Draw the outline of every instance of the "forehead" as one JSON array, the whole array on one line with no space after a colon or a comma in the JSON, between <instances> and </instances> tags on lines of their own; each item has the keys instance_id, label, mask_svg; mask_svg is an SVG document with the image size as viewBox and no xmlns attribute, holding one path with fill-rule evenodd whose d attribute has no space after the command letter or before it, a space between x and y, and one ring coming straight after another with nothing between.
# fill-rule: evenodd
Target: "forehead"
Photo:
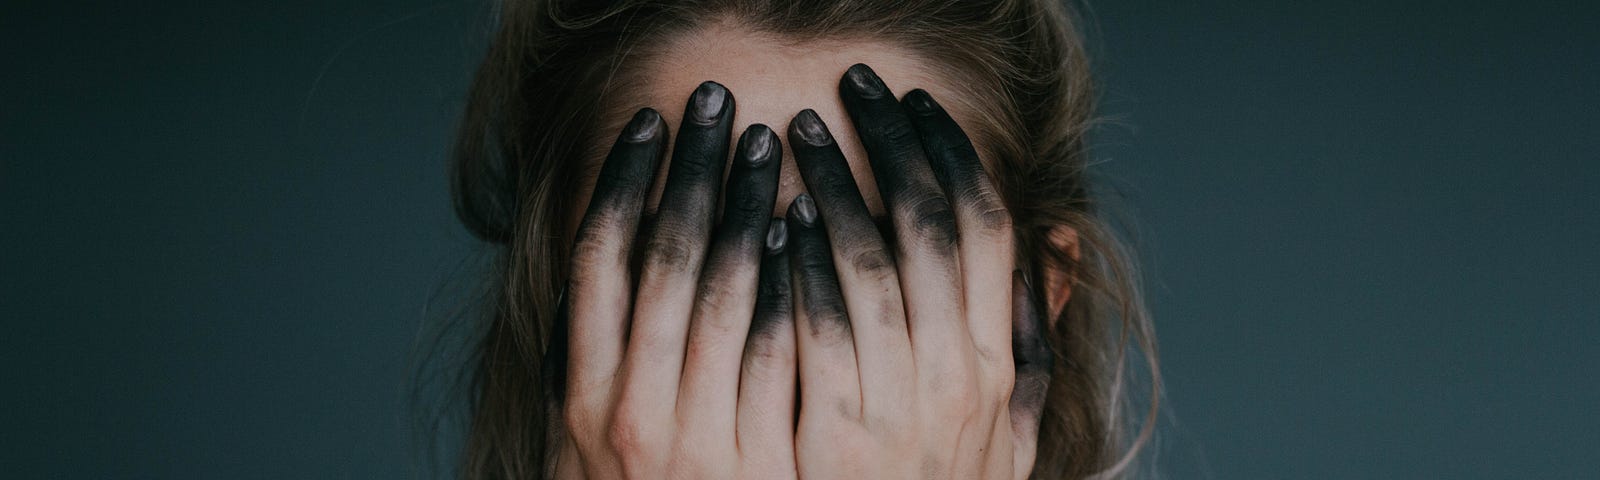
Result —
<instances>
[{"instance_id":1,"label":"forehead","mask_svg":"<svg viewBox=\"0 0 1600 480\"><path fill-rule=\"evenodd\" d=\"M872 67L897 96L916 88L930 91L970 133L975 129L966 120L974 117L963 91L938 66L904 48L886 42L844 38L798 41L743 29L731 24L717 24L673 37L638 58L648 59L632 67L627 84L616 87L634 89L609 100L609 113L599 139L607 145L595 145L589 160L593 163L601 162L613 136L637 108L648 106L658 110L670 126L677 127L691 92L703 81L709 80L724 84L737 100L731 143L750 125L760 123L771 127L785 141L789 120L803 109L814 109L830 129L848 160L867 205L875 216L884 212L870 166L837 92L840 78L851 65L862 62ZM785 143L779 195L773 214L780 217L792 198L806 190L794 162L792 151ZM658 200L670 157L670 146L649 202L651 211ZM975 136L974 145L983 153L985 145Z\"/></svg>"}]
</instances>

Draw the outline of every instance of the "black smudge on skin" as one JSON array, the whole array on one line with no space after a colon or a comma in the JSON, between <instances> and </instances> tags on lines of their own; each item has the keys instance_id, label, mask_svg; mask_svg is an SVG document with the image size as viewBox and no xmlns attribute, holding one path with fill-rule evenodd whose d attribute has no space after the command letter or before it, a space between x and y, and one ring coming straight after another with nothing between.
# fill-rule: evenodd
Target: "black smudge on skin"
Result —
<instances>
[{"instance_id":1,"label":"black smudge on skin","mask_svg":"<svg viewBox=\"0 0 1600 480\"><path fill-rule=\"evenodd\" d=\"M1055 356L1046 333L1045 312L1038 295L1022 271L1017 270L1013 272L1012 286L1013 290L1013 330L1012 347L1016 371L1015 384L1010 402L1014 422L1023 421L1033 422L1035 429L1047 394L1050 376L1053 369Z\"/></svg>"},{"instance_id":2,"label":"black smudge on skin","mask_svg":"<svg viewBox=\"0 0 1600 480\"><path fill-rule=\"evenodd\" d=\"M714 82L704 82L685 106L686 114L675 141L667 178L658 210L660 214L648 238L644 262L647 269L656 266L678 271L692 270L706 251L720 186L728 156L728 147L735 101L733 95ZM711 122L703 123L688 118L709 112L709 102L717 100L720 107Z\"/></svg>"},{"instance_id":3,"label":"black smudge on skin","mask_svg":"<svg viewBox=\"0 0 1600 480\"><path fill-rule=\"evenodd\" d=\"M599 259L587 258L588 246L598 246L601 238L609 236L621 237L626 241L619 252L593 252L593 254L620 254L635 257L644 249L633 248L640 244L641 234L651 230L640 223L641 212L664 150L667 128L659 114L648 108L639 111L621 133L597 174L590 200L575 236L572 262L575 268L584 268L578 262L595 261ZM652 132L648 137L640 132Z\"/></svg>"},{"instance_id":4,"label":"black smudge on skin","mask_svg":"<svg viewBox=\"0 0 1600 480\"><path fill-rule=\"evenodd\" d=\"M841 257L855 259L853 268L873 271L893 267L894 263L882 230L877 227L863 199L858 186L839 146L832 141L825 125L814 115L805 115L803 111L791 124L789 136L791 149L807 189L812 194L821 216L830 227L829 237L833 247L841 252ZM817 129L830 139L827 143L817 145L804 141L805 131Z\"/></svg>"},{"instance_id":5,"label":"black smudge on skin","mask_svg":"<svg viewBox=\"0 0 1600 480\"><path fill-rule=\"evenodd\" d=\"M1003 201L991 182L970 139L949 114L925 90L917 89L908 93L902 101L913 114L910 118L921 138L935 177L956 206L970 212L980 225L960 225L961 229L982 228L993 231L1001 228L1009 219Z\"/></svg>"},{"instance_id":6,"label":"black smudge on skin","mask_svg":"<svg viewBox=\"0 0 1600 480\"><path fill-rule=\"evenodd\" d=\"M840 81L841 98L866 151L885 206L900 231L897 243L901 253L920 251L938 257L951 257L959 238L954 213L928 163L928 157L910 119L902 106L868 67L857 63Z\"/></svg>"},{"instance_id":7,"label":"black smudge on skin","mask_svg":"<svg viewBox=\"0 0 1600 480\"><path fill-rule=\"evenodd\" d=\"M702 277L702 282L717 281L747 265L753 268L758 264L770 220L770 213L776 200L781 162L781 148L773 148L777 141L775 134L766 125L754 124L743 133L728 179L721 222L715 228L714 238Z\"/></svg>"},{"instance_id":8,"label":"black smudge on skin","mask_svg":"<svg viewBox=\"0 0 1600 480\"><path fill-rule=\"evenodd\" d=\"M850 341L851 326L828 244L828 239L820 223L807 224L801 221L797 206L792 203L787 215L789 236L788 249L793 280L801 293L801 307L809 319L810 326L815 336L828 338L832 341Z\"/></svg>"},{"instance_id":9,"label":"black smudge on skin","mask_svg":"<svg viewBox=\"0 0 1600 480\"><path fill-rule=\"evenodd\" d=\"M789 259L787 245L787 222L781 218L772 218L770 222L766 238L764 254L761 261L757 299L749 335L751 341L760 341L774 337L781 328L787 328L792 316L792 296Z\"/></svg>"}]
</instances>

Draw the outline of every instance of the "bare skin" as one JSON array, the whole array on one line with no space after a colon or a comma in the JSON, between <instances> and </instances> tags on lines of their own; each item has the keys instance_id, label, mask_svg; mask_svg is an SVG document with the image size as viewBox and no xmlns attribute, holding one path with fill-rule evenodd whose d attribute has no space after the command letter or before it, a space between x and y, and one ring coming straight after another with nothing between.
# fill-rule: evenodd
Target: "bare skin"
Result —
<instances>
[{"instance_id":1,"label":"bare skin","mask_svg":"<svg viewBox=\"0 0 1600 480\"><path fill-rule=\"evenodd\" d=\"M1011 220L979 161L979 155L954 119L927 91L914 90L901 99L866 65L854 65L834 84L874 178L890 228L878 227L839 137L817 113L806 108L788 122L786 143L761 123L746 129L733 146L732 167L725 169L736 109L732 91L712 81L700 84L685 104L664 181L652 175L667 146L668 121L652 109L640 110L623 130L597 177L595 192L576 235L570 295L570 344L563 416L567 430L555 473L562 478L1025 478L1031 465L1050 352L1038 333L1042 315L1031 288L1014 273ZM787 204L787 219L766 220L778 204L783 153L792 154L806 191ZM656 221L640 227L650 185L661 184ZM628 259L642 254L636 288ZM714 220L719 195L726 193L721 220Z\"/></svg>"}]
</instances>

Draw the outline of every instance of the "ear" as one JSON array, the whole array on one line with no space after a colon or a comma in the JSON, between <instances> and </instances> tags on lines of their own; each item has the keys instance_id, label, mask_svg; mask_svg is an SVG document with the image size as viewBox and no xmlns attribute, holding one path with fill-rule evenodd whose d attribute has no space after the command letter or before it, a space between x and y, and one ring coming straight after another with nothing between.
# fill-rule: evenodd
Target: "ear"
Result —
<instances>
[{"instance_id":1,"label":"ear","mask_svg":"<svg viewBox=\"0 0 1600 480\"><path fill-rule=\"evenodd\" d=\"M1046 265L1043 274L1045 303L1048 309L1048 318L1053 322L1060 318L1061 314L1071 297L1073 280L1072 272L1065 271L1054 266ZM1050 247L1059 251L1067 252L1070 258L1075 261L1081 260L1081 253L1078 233L1074 228L1064 225L1058 225L1051 228L1045 236L1046 241Z\"/></svg>"}]
</instances>

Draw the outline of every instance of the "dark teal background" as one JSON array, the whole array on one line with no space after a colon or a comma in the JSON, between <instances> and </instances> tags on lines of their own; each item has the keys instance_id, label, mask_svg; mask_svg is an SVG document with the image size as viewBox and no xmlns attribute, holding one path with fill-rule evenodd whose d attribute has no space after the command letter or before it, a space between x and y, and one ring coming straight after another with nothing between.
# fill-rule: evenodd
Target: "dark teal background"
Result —
<instances>
[{"instance_id":1,"label":"dark teal background","mask_svg":"<svg viewBox=\"0 0 1600 480\"><path fill-rule=\"evenodd\" d=\"M1104 118L1096 168L1123 187L1147 270L1168 395L1158 459L1167 478L1594 478L1600 474L1600 394L1595 365L1600 359L1600 188L1600 16L1591 2L1129 2L1095 2ZM314 1L256 2L7 2L0 13L0 267L0 478L404 478L414 474L404 399L409 350L435 292L478 248L449 212L444 163L465 87L490 25L486 3Z\"/></svg>"}]
</instances>

